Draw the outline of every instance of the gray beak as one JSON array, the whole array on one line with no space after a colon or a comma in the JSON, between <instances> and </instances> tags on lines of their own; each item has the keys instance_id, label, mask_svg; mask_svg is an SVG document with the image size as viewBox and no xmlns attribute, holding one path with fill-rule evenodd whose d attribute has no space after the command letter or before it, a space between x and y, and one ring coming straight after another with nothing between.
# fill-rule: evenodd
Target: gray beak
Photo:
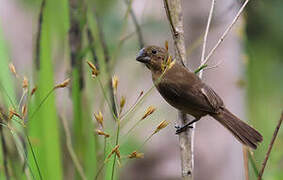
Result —
<instances>
[{"instance_id":1,"label":"gray beak","mask_svg":"<svg viewBox=\"0 0 283 180\"><path fill-rule=\"evenodd\" d=\"M146 53L144 48L140 50L136 58L137 61L144 63L148 63L150 61L150 57L148 57Z\"/></svg>"}]
</instances>

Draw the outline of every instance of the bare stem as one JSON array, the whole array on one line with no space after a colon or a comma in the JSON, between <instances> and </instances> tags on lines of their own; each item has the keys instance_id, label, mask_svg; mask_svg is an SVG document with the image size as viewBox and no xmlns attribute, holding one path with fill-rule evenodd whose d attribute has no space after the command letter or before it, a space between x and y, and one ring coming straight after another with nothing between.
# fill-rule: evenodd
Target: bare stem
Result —
<instances>
[{"instance_id":1,"label":"bare stem","mask_svg":"<svg viewBox=\"0 0 283 180\"><path fill-rule=\"evenodd\" d=\"M206 28L204 37L202 50L201 59L201 63L199 64L203 64L205 56L206 47L208 34L210 27L212 17L214 9L215 4L215 0L212 0L211 5L211 6L208 19ZM204 71L200 70L199 75L200 79L202 76L202 72Z\"/></svg>"},{"instance_id":2,"label":"bare stem","mask_svg":"<svg viewBox=\"0 0 283 180\"><path fill-rule=\"evenodd\" d=\"M223 41L228 34L232 28L233 26L237 21L247 4L248 4L249 0L246 0L239 10L238 12L231 23L226 29L218 41L212 49L208 54L200 66L201 66L207 63L212 55L213 55L215 51Z\"/></svg>"},{"instance_id":3,"label":"bare stem","mask_svg":"<svg viewBox=\"0 0 283 180\"><path fill-rule=\"evenodd\" d=\"M2 147L3 163L5 176L6 178L6 180L9 180L10 178L8 167L8 152L7 145L5 137L4 138L3 126L0 126L0 127L1 143ZM1 117L0 115L0 119L1 125L4 121L5 120L1 118Z\"/></svg>"},{"instance_id":4,"label":"bare stem","mask_svg":"<svg viewBox=\"0 0 283 180\"><path fill-rule=\"evenodd\" d=\"M78 159L72 146L72 143L70 130L69 130L67 121L65 117L62 117L62 122L65 133L66 139L66 145L72 160L75 166L75 167L77 170L82 179L85 180L87 179L85 175L82 167Z\"/></svg>"},{"instance_id":5,"label":"bare stem","mask_svg":"<svg viewBox=\"0 0 283 180\"><path fill-rule=\"evenodd\" d=\"M35 46L35 58L36 68L39 69L40 67L40 59L39 61L40 55L40 44L42 28L43 16L43 12L45 7L46 1L47 0L42 0L39 13L37 29L36 39Z\"/></svg>"},{"instance_id":6,"label":"bare stem","mask_svg":"<svg viewBox=\"0 0 283 180\"><path fill-rule=\"evenodd\" d=\"M176 60L184 65L188 65L188 61L186 61L186 50L184 38L183 19L181 3L181 0L163 0L166 13L169 21L174 42L174 44ZM182 175L183 179L186 180L192 180L193 178L193 130L186 130L186 131L179 134L179 141L181 161ZM185 125L187 123L188 119L187 120L187 115L180 112L179 113L178 120L181 125Z\"/></svg>"},{"instance_id":7,"label":"bare stem","mask_svg":"<svg viewBox=\"0 0 283 180\"><path fill-rule=\"evenodd\" d=\"M281 114L281 118L279 120L275 130L271 141L269 145L269 147L264 160L262 164L262 167L259 173L258 180L261 180L262 178L262 174L263 176L264 170L265 168L271 152L273 146L279 130L282 122L283 120L283 111Z\"/></svg>"},{"instance_id":8,"label":"bare stem","mask_svg":"<svg viewBox=\"0 0 283 180\"><path fill-rule=\"evenodd\" d=\"M242 151L243 149L243 154L244 166L245 176L245 180L249 180L249 167L248 164L249 166L248 161L249 163L248 159L249 161L248 156L248 150L246 146L243 146Z\"/></svg>"},{"instance_id":9,"label":"bare stem","mask_svg":"<svg viewBox=\"0 0 283 180\"><path fill-rule=\"evenodd\" d=\"M141 30L141 28L138 22L135 14L132 8L131 7L131 2L129 0L125 0L125 3L129 6L130 10L130 14L132 19L135 26L138 37L139 44L140 48L143 48L144 46L144 40Z\"/></svg>"},{"instance_id":10,"label":"bare stem","mask_svg":"<svg viewBox=\"0 0 283 180\"><path fill-rule=\"evenodd\" d=\"M103 31L103 26L102 26L100 17L96 11L96 9L94 9L95 13L95 17L97 25L99 36L100 43L102 47L103 51L104 58L106 66L106 69L109 76L108 84L110 92L110 97L112 110L113 110L116 117L118 112L116 110L114 97L112 84L111 83L111 78L110 58L109 50L107 46L106 40L105 39L105 35Z\"/></svg>"}]
</instances>

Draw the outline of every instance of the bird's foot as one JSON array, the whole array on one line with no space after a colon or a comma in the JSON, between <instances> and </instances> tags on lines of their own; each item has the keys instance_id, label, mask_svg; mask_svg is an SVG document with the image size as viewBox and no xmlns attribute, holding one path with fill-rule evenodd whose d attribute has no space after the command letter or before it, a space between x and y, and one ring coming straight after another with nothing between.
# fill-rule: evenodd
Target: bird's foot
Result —
<instances>
[{"instance_id":1,"label":"bird's foot","mask_svg":"<svg viewBox=\"0 0 283 180\"><path fill-rule=\"evenodd\" d=\"M186 131L187 128L192 128L194 127L189 125L191 124L186 124L188 125L185 125L181 127L177 125L175 126L176 130L176 133L174 134L180 134L182 132Z\"/></svg>"}]
</instances>

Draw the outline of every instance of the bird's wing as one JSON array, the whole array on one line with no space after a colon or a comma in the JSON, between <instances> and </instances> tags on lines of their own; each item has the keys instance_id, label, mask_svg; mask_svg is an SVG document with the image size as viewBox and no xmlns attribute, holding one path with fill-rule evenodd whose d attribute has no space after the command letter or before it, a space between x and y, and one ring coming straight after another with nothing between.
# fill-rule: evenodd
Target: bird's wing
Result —
<instances>
[{"instance_id":1,"label":"bird's wing","mask_svg":"<svg viewBox=\"0 0 283 180\"><path fill-rule=\"evenodd\" d=\"M173 82L174 81L163 81L162 83L158 84L158 89L162 96L168 101L174 102L175 106L179 105L190 108L195 110L202 111L209 113L216 113L219 108L219 107L223 106L223 103L221 99L211 88L200 81L198 82L200 83L193 83L193 85L187 81L183 78L184 79L178 79Z\"/></svg>"}]
</instances>

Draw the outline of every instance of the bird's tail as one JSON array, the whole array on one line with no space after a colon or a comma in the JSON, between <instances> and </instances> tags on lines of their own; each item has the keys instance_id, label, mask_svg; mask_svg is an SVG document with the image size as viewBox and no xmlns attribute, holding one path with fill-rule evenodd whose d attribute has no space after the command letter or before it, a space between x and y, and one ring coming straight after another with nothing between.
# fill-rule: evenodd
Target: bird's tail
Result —
<instances>
[{"instance_id":1,"label":"bird's tail","mask_svg":"<svg viewBox=\"0 0 283 180\"><path fill-rule=\"evenodd\" d=\"M242 121L230 112L225 108L221 109L220 108L220 112L212 115L215 119L228 129L241 143L254 149L256 149L259 142L261 142L263 139L262 135L256 130L244 122Z\"/></svg>"}]
</instances>

